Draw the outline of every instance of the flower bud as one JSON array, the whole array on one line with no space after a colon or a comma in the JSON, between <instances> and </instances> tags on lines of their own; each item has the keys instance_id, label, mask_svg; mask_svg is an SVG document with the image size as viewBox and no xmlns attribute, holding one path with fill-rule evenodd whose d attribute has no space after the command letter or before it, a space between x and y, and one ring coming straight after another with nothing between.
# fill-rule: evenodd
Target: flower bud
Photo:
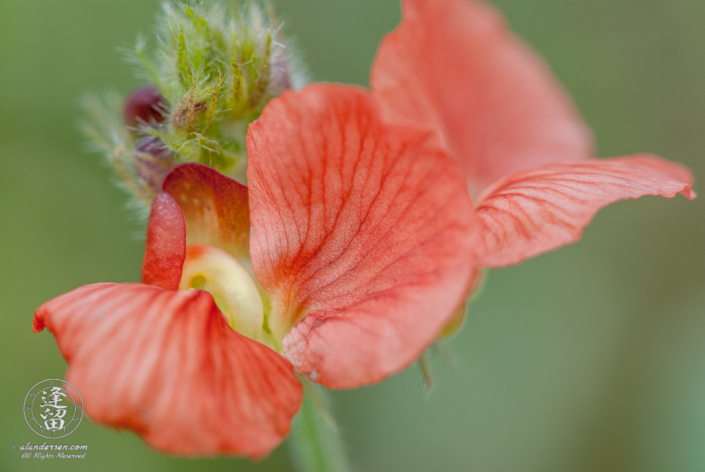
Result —
<instances>
[{"instance_id":1,"label":"flower bud","mask_svg":"<svg viewBox=\"0 0 705 472\"><path fill-rule=\"evenodd\" d=\"M136 127L143 124L152 124L164 122L164 115L167 110L167 105L158 88L152 85L145 85L132 92L125 101L123 112L123 116L125 123L128 127Z\"/></svg>"},{"instance_id":2,"label":"flower bud","mask_svg":"<svg viewBox=\"0 0 705 472\"><path fill-rule=\"evenodd\" d=\"M265 7L266 0L212 0L208 2L189 3L166 2L157 20L156 39L149 48L144 40L139 41L130 59L141 67L140 76L149 78L151 84L140 87L125 99L102 104L94 100L87 106L92 121L84 127L93 144L104 153L122 181L122 185L140 201L146 213L166 174L174 166L188 162L196 162L207 165L232 178L246 183L246 135L249 123L258 118L267 103L286 89L304 86L302 76L293 65L297 62L287 47L280 28L271 10Z\"/></svg>"},{"instance_id":3,"label":"flower bud","mask_svg":"<svg viewBox=\"0 0 705 472\"><path fill-rule=\"evenodd\" d=\"M164 4L155 45L149 52L144 42L138 44L136 54L146 72L170 106L171 114L155 134L179 153L174 157L181 162L198 162L211 166L232 177L241 177L246 163L245 138L248 124L259 116L267 102L282 93L285 89L300 85L292 66L292 60L279 26L270 11L259 1L228 2L217 1L187 5L168 3Z\"/></svg>"},{"instance_id":4,"label":"flower bud","mask_svg":"<svg viewBox=\"0 0 705 472\"><path fill-rule=\"evenodd\" d=\"M136 149L133 153L133 166L135 175L142 185L146 187L156 195L161 189L162 184L169 171L174 167L175 163L172 153L166 146L161 139L152 136L148 136L139 141Z\"/></svg>"}]
</instances>

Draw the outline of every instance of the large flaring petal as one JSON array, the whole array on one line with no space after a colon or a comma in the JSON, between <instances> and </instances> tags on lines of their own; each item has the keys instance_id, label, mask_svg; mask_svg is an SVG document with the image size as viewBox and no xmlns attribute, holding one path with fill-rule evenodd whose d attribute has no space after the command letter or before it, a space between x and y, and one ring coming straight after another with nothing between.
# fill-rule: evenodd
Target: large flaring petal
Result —
<instances>
[{"instance_id":1,"label":"large flaring petal","mask_svg":"<svg viewBox=\"0 0 705 472\"><path fill-rule=\"evenodd\" d=\"M178 290L186 254L186 228L183 214L177 203L169 194L162 192L156 196L152 204L148 226L142 270L142 282L169 290Z\"/></svg>"},{"instance_id":2,"label":"large flaring petal","mask_svg":"<svg viewBox=\"0 0 705 472\"><path fill-rule=\"evenodd\" d=\"M270 103L258 121L250 125L248 143L250 204L253 232L250 239L253 267L258 280L273 299L269 325L275 333L296 323L283 340L284 353L300 373L331 388L350 388L379 381L409 365L437 336L464 297L474 270L472 257L477 229L461 171L455 162L445 155L432 132L383 124L375 101L362 89L318 84L297 93L287 92Z\"/></svg>"},{"instance_id":3,"label":"large flaring petal","mask_svg":"<svg viewBox=\"0 0 705 472\"><path fill-rule=\"evenodd\" d=\"M481 243L478 247L480 265L487 267L502 267L518 263L526 259L576 241L581 237L583 230L601 208L618 200L633 199L648 195L657 195L670 198L680 193L691 199L695 197L692 187L693 179L689 171L682 166L648 155L608 159L593 159L569 163L548 165L507 177L489 189L478 204L477 212L482 222Z\"/></svg>"},{"instance_id":4,"label":"large flaring petal","mask_svg":"<svg viewBox=\"0 0 705 472\"><path fill-rule=\"evenodd\" d=\"M395 121L411 121L433 127L442 137L447 147L458 160L466 173L473 194L504 176L544 164L591 157L592 136L580 118L569 98L541 58L509 30L500 14L492 6L473 0L405 0L403 4L403 19L398 28L383 39L372 69L371 82L374 94L381 100L386 117Z\"/></svg>"},{"instance_id":5,"label":"large flaring petal","mask_svg":"<svg viewBox=\"0 0 705 472\"><path fill-rule=\"evenodd\" d=\"M162 186L164 192L169 193L178 203L185 216L187 232L187 244L207 244L222 248L239 259L248 257L248 243L250 227L247 187L209 167L201 164L190 163L175 167L167 176Z\"/></svg>"},{"instance_id":6,"label":"large flaring petal","mask_svg":"<svg viewBox=\"0 0 705 472\"><path fill-rule=\"evenodd\" d=\"M39 332L46 326L54 335L63 356L68 363L67 380L77 387L83 397L87 414L99 423L136 432L151 446L160 451L182 455L231 454L259 458L271 451L288 433L291 420L299 408L302 397L302 388L288 361L270 349L237 333L228 326L209 293L195 290L173 292L142 284L118 284L105 283L85 286L51 300L40 307L35 314L34 331Z\"/></svg>"}]
</instances>

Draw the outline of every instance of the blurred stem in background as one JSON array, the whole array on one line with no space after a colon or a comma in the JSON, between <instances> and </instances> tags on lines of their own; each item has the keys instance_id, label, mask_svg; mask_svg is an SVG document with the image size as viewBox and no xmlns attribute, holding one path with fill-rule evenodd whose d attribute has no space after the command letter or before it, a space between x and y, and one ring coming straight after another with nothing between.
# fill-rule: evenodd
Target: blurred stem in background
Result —
<instances>
[{"instance_id":1,"label":"blurred stem in background","mask_svg":"<svg viewBox=\"0 0 705 472\"><path fill-rule=\"evenodd\" d=\"M298 472L351 472L342 439L336 423L331 415L326 391L304 378L301 378L304 388L304 398L301 409L292 424L292 429L287 444L294 469Z\"/></svg>"}]
</instances>

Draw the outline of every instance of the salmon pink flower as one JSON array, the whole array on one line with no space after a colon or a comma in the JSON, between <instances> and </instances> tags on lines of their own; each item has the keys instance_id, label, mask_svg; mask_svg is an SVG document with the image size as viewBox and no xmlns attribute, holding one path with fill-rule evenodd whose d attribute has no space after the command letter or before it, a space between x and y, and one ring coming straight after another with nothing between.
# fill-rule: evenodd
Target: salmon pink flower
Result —
<instances>
[{"instance_id":1,"label":"salmon pink flower","mask_svg":"<svg viewBox=\"0 0 705 472\"><path fill-rule=\"evenodd\" d=\"M34 331L51 330L68 365L67 378L83 395L87 414L99 423L133 430L155 449L178 454L243 454L255 459L269 453L285 436L302 400L302 388L293 370L331 388L348 388L377 382L409 365L432 343L462 301L473 276L474 218L460 168L440 147L432 132L382 122L376 103L367 92L354 88L320 85L274 98L248 132L248 188L202 164L184 164L171 170L151 208L141 283L87 285L51 300L36 310Z\"/></svg>"},{"instance_id":2,"label":"salmon pink flower","mask_svg":"<svg viewBox=\"0 0 705 472\"><path fill-rule=\"evenodd\" d=\"M480 266L503 267L576 241L599 209L616 201L650 195L673 197L678 193L694 199L692 176L686 168L649 155L593 160L591 135L571 103L542 60L508 29L498 12L490 6L474 0L404 0L403 19L399 27L382 41L373 67L371 80L373 92L383 106L385 117L391 121L425 126L436 131L447 149L463 168L469 191L474 199L474 211L481 223L481 235L477 250Z\"/></svg>"}]
</instances>

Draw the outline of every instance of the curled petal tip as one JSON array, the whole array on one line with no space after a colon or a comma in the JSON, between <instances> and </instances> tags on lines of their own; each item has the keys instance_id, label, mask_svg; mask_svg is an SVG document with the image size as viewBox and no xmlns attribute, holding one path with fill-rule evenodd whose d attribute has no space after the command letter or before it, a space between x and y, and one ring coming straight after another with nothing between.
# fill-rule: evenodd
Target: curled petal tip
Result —
<instances>
[{"instance_id":1,"label":"curled petal tip","mask_svg":"<svg viewBox=\"0 0 705 472\"><path fill-rule=\"evenodd\" d=\"M601 208L617 201L651 195L673 198L679 193L691 199L696 197L692 187L693 177L689 170L682 165L669 162L651 155L638 155L629 157L606 159L592 159L544 166L515 174L501 180L487 190L476 209L483 225L481 243L478 247L478 255L481 265L488 267L502 267L519 263L523 260L577 241L585 228Z\"/></svg>"},{"instance_id":2,"label":"curled petal tip","mask_svg":"<svg viewBox=\"0 0 705 472\"><path fill-rule=\"evenodd\" d=\"M33 333L38 333L44 330L45 326L43 318L44 314L42 311L38 310L37 311L34 316L33 321Z\"/></svg>"}]
</instances>

